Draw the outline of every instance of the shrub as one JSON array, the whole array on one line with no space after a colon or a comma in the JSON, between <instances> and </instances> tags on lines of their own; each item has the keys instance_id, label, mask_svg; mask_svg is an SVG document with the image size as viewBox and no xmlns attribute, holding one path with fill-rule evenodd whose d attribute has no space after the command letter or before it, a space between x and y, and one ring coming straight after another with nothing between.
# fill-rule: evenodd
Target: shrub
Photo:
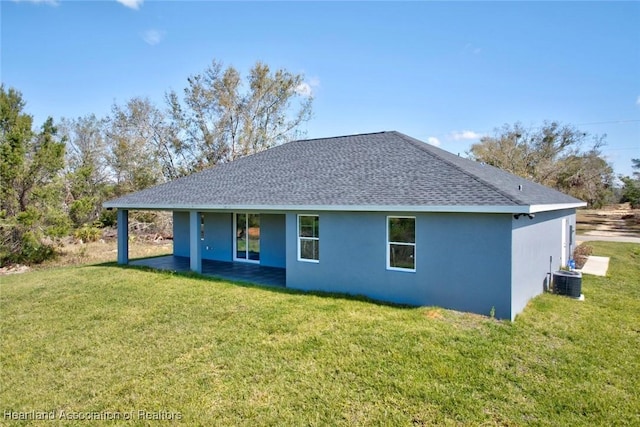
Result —
<instances>
[{"instance_id":1,"label":"shrub","mask_svg":"<svg viewBox=\"0 0 640 427\"><path fill-rule=\"evenodd\" d=\"M100 239L103 231L94 224L96 223L92 224L94 225L86 224L79 228L74 232L74 237L85 242L94 242Z\"/></svg>"},{"instance_id":2,"label":"shrub","mask_svg":"<svg viewBox=\"0 0 640 427\"><path fill-rule=\"evenodd\" d=\"M45 238L36 226L35 230L29 228L34 220L35 216L34 212L31 211L22 213L17 217L9 218L5 218L0 214L0 266L4 266L14 264L37 264L55 257L56 253L53 246L45 242Z\"/></svg>"},{"instance_id":3,"label":"shrub","mask_svg":"<svg viewBox=\"0 0 640 427\"><path fill-rule=\"evenodd\" d=\"M69 208L69 215L75 226L79 226L91 220L94 214L94 209L96 202L95 198L89 197L83 197L73 201Z\"/></svg>"},{"instance_id":4,"label":"shrub","mask_svg":"<svg viewBox=\"0 0 640 427\"><path fill-rule=\"evenodd\" d=\"M55 255L55 249L50 245L44 244L35 237L32 232L26 232L23 238L23 242L22 251L14 262L19 263L34 264L38 264L54 257Z\"/></svg>"},{"instance_id":5,"label":"shrub","mask_svg":"<svg viewBox=\"0 0 640 427\"><path fill-rule=\"evenodd\" d=\"M576 247L573 253L573 258L576 264L576 268L581 269L584 265L589 257L593 252L593 247L583 243Z\"/></svg>"},{"instance_id":6,"label":"shrub","mask_svg":"<svg viewBox=\"0 0 640 427\"><path fill-rule=\"evenodd\" d=\"M104 227L114 227L116 223L117 217L117 210L113 209L113 210L102 209L100 213L99 220L102 223Z\"/></svg>"}]
</instances>

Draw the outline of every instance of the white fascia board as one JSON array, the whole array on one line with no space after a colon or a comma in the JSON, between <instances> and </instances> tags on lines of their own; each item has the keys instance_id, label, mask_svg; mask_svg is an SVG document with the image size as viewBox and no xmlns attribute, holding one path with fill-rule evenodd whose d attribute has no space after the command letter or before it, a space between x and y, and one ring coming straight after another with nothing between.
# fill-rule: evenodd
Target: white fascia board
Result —
<instances>
[{"instance_id":1,"label":"white fascia board","mask_svg":"<svg viewBox=\"0 0 640 427\"><path fill-rule=\"evenodd\" d=\"M528 213L533 213L559 210L576 208L588 206L586 202L576 202L578 203L556 204L549 204L531 205Z\"/></svg>"},{"instance_id":2,"label":"white fascia board","mask_svg":"<svg viewBox=\"0 0 640 427\"><path fill-rule=\"evenodd\" d=\"M520 213L531 213L528 205L520 206L516 205L498 206L467 206L445 205L440 206L392 205L207 205L149 204L111 204L107 202L102 206L110 208L137 210L156 210L189 211L193 210L202 211L229 211L233 212L248 211L281 211L311 212L334 211L361 212L416 212L469 213L505 213L509 214Z\"/></svg>"}]
</instances>

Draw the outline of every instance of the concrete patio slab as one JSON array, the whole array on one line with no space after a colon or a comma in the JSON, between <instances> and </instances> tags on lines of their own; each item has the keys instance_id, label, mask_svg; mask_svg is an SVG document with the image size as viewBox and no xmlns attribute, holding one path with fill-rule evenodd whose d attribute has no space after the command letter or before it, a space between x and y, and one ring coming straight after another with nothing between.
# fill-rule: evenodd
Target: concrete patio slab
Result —
<instances>
[{"instance_id":1,"label":"concrete patio slab","mask_svg":"<svg viewBox=\"0 0 640 427\"><path fill-rule=\"evenodd\" d=\"M234 281L238 281L263 285L281 287L286 287L286 269L282 268L268 267L255 264L232 262L215 261L202 259L202 275L217 278ZM184 257L169 255L165 256L130 260L129 264L132 265L149 267L160 270L164 270L184 272L190 271L190 261L188 257Z\"/></svg>"},{"instance_id":2,"label":"concrete patio slab","mask_svg":"<svg viewBox=\"0 0 640 427\"><path fill-rule=\"evenodd\" d=\"M606 276L608 268L609 262L609 257L593 256L589 256L587 261L583 267L580 271L584 274L589 274L599 276Z\"/></svg>"}]
</instances>

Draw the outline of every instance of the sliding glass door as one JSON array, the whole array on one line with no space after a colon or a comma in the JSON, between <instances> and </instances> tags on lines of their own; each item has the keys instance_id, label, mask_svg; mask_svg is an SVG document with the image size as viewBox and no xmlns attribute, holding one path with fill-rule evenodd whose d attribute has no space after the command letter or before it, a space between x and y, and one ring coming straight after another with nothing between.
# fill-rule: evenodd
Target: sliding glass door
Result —
<instances>
[{"instance_id":1,"label":"sliding glass door","mask_svg":"<svg viewBox=\"0 0 640 427\"><path fill-rule=\"evenodd\" d=\"M260 259L260 214L239 213L234 214L234 225L236 232L236 236L234 244L235 248L235 260L240 261L254 262L258 263Z\"/></svg>"}]
</instances>

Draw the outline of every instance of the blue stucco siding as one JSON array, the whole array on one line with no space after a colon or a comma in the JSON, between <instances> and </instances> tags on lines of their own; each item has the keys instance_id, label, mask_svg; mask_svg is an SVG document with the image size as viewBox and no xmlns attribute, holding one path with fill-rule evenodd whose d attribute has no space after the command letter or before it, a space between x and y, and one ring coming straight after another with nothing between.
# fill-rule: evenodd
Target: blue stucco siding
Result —
<instances>
[{"instance_id":1,"label":"blue stucco siding","mask_svg":"<svg viewBox=\"0 0 640 427\"><path fill-rule=\"evenodd\" d=\"M189 241L189 211L173 211L173 255L178 256L189 257L190 252Z\"/></svg>"},{"instance_id":2,"label":"blue stucco siding","mask_svg":"<svg viewBox=\"0 0 640 427\"><path fill-rule=\"evenodd\" d=\"M416 216L416 272L391 271L386 268L386 213L321 212L320 217L320 259L318 263L297 261L297 214L287 214L287 287L302 289L365 295L375 299L414 305L435 305L454 309L487 314L495 307L497 317L511 318L510 290L511 226L510 215L438 214L393 214L393 216Z\"/></svg>"},{"instance_id":3,"label":"blue stucco siding","mask_svg":"<svg viewBox=\"0 0 640 427\"><path fill-rule=\"evenodd\" d=\"M575 209L537 213L533 219L523 216L516 220L511 214L395 213L391 216L412 216L416 218L416 272L386 270L386 236L387 214L374 212L319 212L320 221L320 259L318 263L298 261L297 213L277 214L261 214L261 265L286 268L286 287L304 290L316 290L366 296L379 300L415 305L437 306L488 315L493 307L497 317L512 319L523 310L529 300L543 291L549 270L549 257L552 257L551 269L555 271L560 267L563 219L566 219L566 256L568 260L576 238L568 234L571 228L575 234ZM206 212L205 217L205 236L202 249L203 259L232 261L233 233L233 214L228 212ZM189 212L174 212L174 255L189 256Z\"/></svg>"},{"instance_id":4,"label":"blue stucco siding","mask_svg":"<svg viewBox=\"0 0 640 427\"><path fill-rule=\"evenodd\" d=\"M203 259L233 262L233 214L229 212L204 212L204 238L201 242ZM261 225L260 229L261 265L285 268L286 264L285 247L285 214L260 214ZM174 211L173 216L174 244L174 255L188 257L190 253L189 242L189 211Z\"/></svg>"},{"instance_id":5,"label":"blue stucco siding","mask_svg":"<svg viewBox=\"0 0 640 427\"><path fill-rule=\"evenodd\" d=\"M567 236L566 259L568 260L575 244L575 235L569 236L570 226L574 234L576 221L575 209L553 211L537 213L533 219L523 216L518 219L512 218L512 309L513 317L522 311L530 299L543 292L547 284L549 270L556 271L561 265L563 223L562 219L566 217Z\"/></svg>"},{"instance_id":6,"label":"blue stucco siding","mask_svg":"<svg viewBox=\"0 0 640 427\"><path fill-rule=\"evenodd\" d=\"M260 265L284 268L286 267L286 242L285 235L286 231L284 214L260 214Z\"/></svg>"},{"instance_id":7,"label":"blue stucco siding","mask_svg":"<svg viewBox=\"0 0 640 427\"><path fill-rule=\"evenodd\" d=\"M207 212L203 214L204 222L204 239L202 242L202 255L203 259L222 261L232 261L233 251L233 226L231 213Z\"/></svg>"},{"instance_id":8,"label":"blue stucco siding","mask_svg":"<svg viewBox=\"0 0 640 427\"><path fill-rule=\"evenodd\" d=\"M458 214L444 213L425 216L425 230L423 239L427 240L425 257L427 273L432 272L429 282L433 288L432 292L433 304L444 307L487 315L494 309L497 318L511 318L510 268L511 258L510 247L510 215L498 214Z\"/></svg>"}]
</instances>

